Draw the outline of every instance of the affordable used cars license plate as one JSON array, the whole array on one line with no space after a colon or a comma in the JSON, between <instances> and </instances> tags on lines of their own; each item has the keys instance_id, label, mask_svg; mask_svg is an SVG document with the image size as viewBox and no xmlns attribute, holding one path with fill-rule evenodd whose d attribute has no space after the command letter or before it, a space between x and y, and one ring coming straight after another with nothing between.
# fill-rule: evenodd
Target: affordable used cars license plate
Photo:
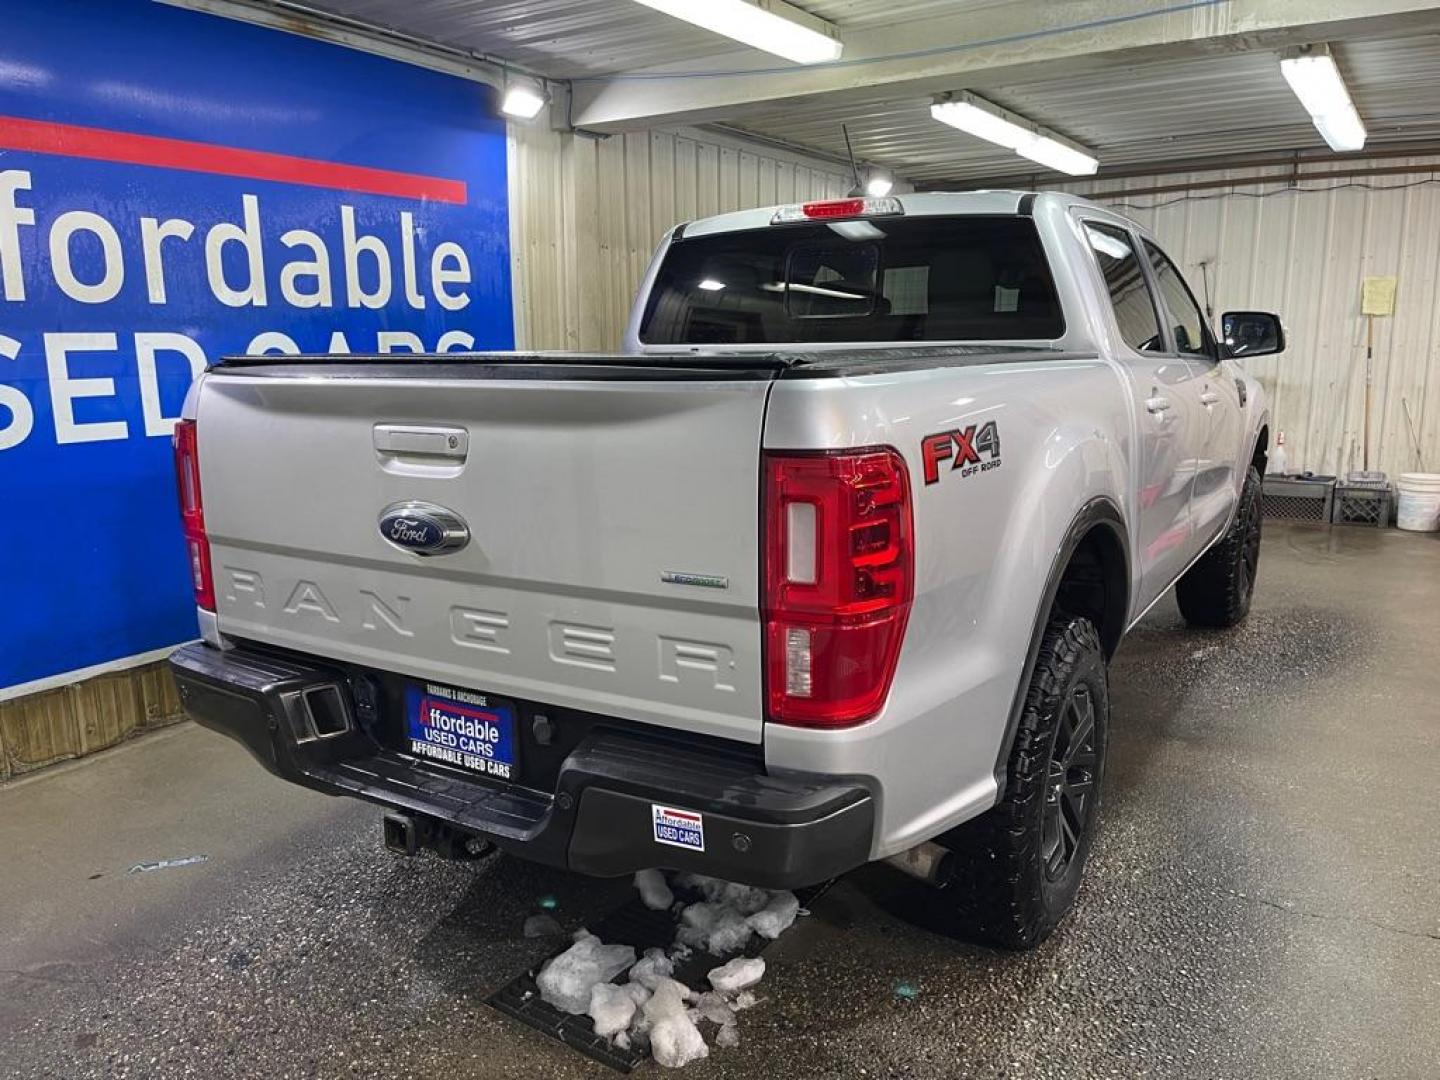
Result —
<instances>
[{"instance_id":1,"label":"affordable used cars license plate","mask_svg":"<svg viewBox=\"0 0 1440 1080\"><path fill-rule=\"evenodd\" d=\"M406 690L405 711L410 750L415 755L501 779L510 779L516 763L515 722L513 708L484 694L431 683L409 685Z\"/></svg>"}]
</instances>

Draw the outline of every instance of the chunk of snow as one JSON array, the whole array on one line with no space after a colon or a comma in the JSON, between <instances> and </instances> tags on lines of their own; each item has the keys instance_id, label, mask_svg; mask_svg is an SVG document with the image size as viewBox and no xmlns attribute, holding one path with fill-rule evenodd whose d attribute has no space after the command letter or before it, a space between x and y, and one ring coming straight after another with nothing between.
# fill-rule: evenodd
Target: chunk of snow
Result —
<instances>
[{"instance_id":1,"label":"chunk of snow","mask_svg":"<svg viewBox=\"0 0 1440 1080\"><path fill-rule=\"evenodd\" d=\"M597 937L582 929L570 948L545 963L536 980L544 1001L561 1010L574 1015L585 1014L589 1008L591 989L595 984L608 982L635 963L635 952L632 946L622 944L606 945Z\"/></svg>"},{"instance_id":2,"label":"chunk of snow","mask_svg":"<svg viewBox=\"0 0 1440 1080\"><path fill-rule=\"evenodd\" d=\"M752 886L729 883L721 900L748 916L762 910L769 903L772 894L767 890Z\"/></svg>"},{"instance_id":3,"label":"chunk of snow","mask_svg":"<svg viewBox=\"0 0 1440 1080\"><path fill-rule=\"evenodd\" d=\"M688 889L704 891L708 883L723 883L718 879L690 872L679 873L675 880L676 884Z\"/></svg>"},{"instance_id":4,"label":"chunk of snow","mask_svg":"<svg viewBox=\"0 0 1440 1080\"><path fill-rule=\"evenodd\" d=\"M699 1017L722 1027L736 1022L735 1012L724 995L716 991L708 991L699 995L694 1008L694 1014Z\"/></svg>"},{"instance_id":5,"label":"chunk of snow","mask_svg":"<svg viewBox=\"0 0 1440 1080\"><path fill-rule=\"evenodd\" d=\"M678 1008L682 1010L696 995L688 986L672 978L662 977L656 981L651 997L644 1006L643 1015L647 1020L654 1021L671 1014Z\"/></svg>"},{"instance_id":6,"label":"chunk of snow","mask_svg":"<svg viewBox=\"0 0 1440 1080\"><path fill-rule=\"evenodd\" d=\"M799 901L791 891L781 891L773 894L765 907L749 916L747 921L750 928L764 938L773 940L777 938L794 923L799 911Z\"/></svg>"},{"instance_id":7,"label":"chunk of snow","mask_svg":"<svg viewBox=\"0 0 1440 1080\"><path fill-rule=\"evenodd\" d=\"M764 959L738 957L710 971L707 978L715 990L723 994L730 994L745 990L759 983L763 977L765 969Z\"/></svg>"},{"instance_id":8,"label":"chunk of snow","mask_svg":"<svg viewBox=\"0 0 1440 1080\"><path fill-rule=\"evenodd\" d=\"M697 903L677 904L669 883L658 869L636 873L634 883L647 909L673 911L679 924L671 949L651 948L637 961L633 947L606 944L584 928L575 933L573 946L544 964L536 980L543 1000L569 1014L590 1016L596 1033L621 1048L650 1055L662 1067L677 1068L709 1056L709 1048L698 1024L714 1024L714 1046L730 1048L740 1044L737 1013L759 1003L753 988L765 976L764 960L740 956L712 969L707 976L712 989L698 995L672 977L677 963L698 949L721 956L744 949L756 933L772 941L793 924L801 908L793 892L777 892L696 875L677 876L674 882L703 896ZM533 916L526 920L526 935L559 932L559 924L547 916ZM613 981L628 969L627 982Z\"/></svg>"},{"instance_id":9,"label":"chunk of snow","mask_svg":"<svg viewBox=\"0 0 1440 1080\"><path fill-rule=\"evenodd\" d=\"M687 927L707 932L714 924L721 909L716 905L704 901L686 905L681 914L681 926L682 930Z\"/></svg>"},{"instance_id":10,"label":"chunk of snow","mask_svg":"<svg viewBox=\"0 0 1440 1080\"><path fill-rule=\"evenodd\" d=\"M723 955L740 950L748 943L753 932L743 911L729 904L717 902L697 902L686 907L682 912L681 925L677 937L682 944L698 948L716 955Z\"/></svg>"},{"instance_id":11,"label":"chunk of snow","mask_svg":"<svg viewBox=\"0 0 1440 1080\"><path fill-rule=\"evenodd\" d=\"M717 915L717 908L705 902L699 902L685 906L681 913L680 923L676 935L676 941L683 947L705 949Z\"/></svg>"},{"instance_id":12,"label":"chunk of snow","mask_svg":"<svg viewBox=\"0 0 1440 1080\"><path fill-rule=\"evenodd\" d=\"M706 945L708 951L718 957L743 949L749 942L753 932L744 915L737 909L730 907L723 907L709 933Z\"/></svg>"},{"instance_id":13,"label":"chunk of snow","mask_svg":"<svg viewBox=\"0 0 1440 1080\"><path fill-rule=\"evenodd\" d=\"M774 940L792 925L800 910L799 902L792 892L785 891L775 892L698 875L686 874L677 878L677 884L699 891L706 899L685 906L681 913L681 925L677 933L677 941L684 946L698 948L721 956L742 950L748 945L752 934L757 933L768 940Z\"/></svg>"},{"instance_id":14,"label":"chunk of snow","mask_svg":"<svg viewBox=\"0 0 1440 1080\"><path fill-rule=\"evenodd\" d=\"M653 948L646 951L645 956L631 968L629 976L630 981L652 991L660 979L673 975L674 963L660 948Z\"/></svg>"},{"instance_id":15,"label":"chunk of snow","mask_svg":"<svg viewBox=\"0 0 1440 1080\"><path fill-rule=\"evenodd\" d=\"M747 916L764 908L772 895L766 890L758 887L735 883L703 875L685 874L678 879L680 884L700 891L711 904L732 907Z\"/></svg>"},{"instance_id":16,"label":"chunk of snow","mask_svg":"<svg viewBox=\"0 0 1440 1080\"><path fill-rule=\"evenodd\" d=\"M626 988L606 982L593 985L590 990L590 998L587 1011L593 1022L595 1035L610 1038L624 1031L629 1027L637 1008L637 1001Z\"/></svg>"},{"instance_id":17,"label":"chunk of snow","mask_svg":"<svg viewBox=\"0 0 1440 1080\"><path fill-rule=\"evenodd\" d=\"M697 1027L686 1015L682 1014L653 1024L650 1031L651 1054L656 1063L666 1068L678 1068L700 1059L708 1057L709 1049Z\"/></svg>"},{"instance_id":18,"label":"chunk of snow","mask_svg":"<svg viewBox=\"0 0 1440 1080\"><path fill-rule=\"evenodd\" d=\"M637 1007L644 1005L651 995L651 991L642 984L634 982L630 982L623 985L622 989L633 999Z\"/></svg>"},{"instance_id":19,"label":"chunk of snow","mask_svg":"<svg viewBox=\"0 0 1440 1080\"><path fill-rule=\"evenodd\" d=\"M709 1050L699 1030L689 1015L686 1003L691 994L688 988L672 979L664 978L659 981L652 996L644 1007L643 1013L648 1031L652 1057L662 1067L677 1068L708 1056Z\"/></svg>"},{"instance_id":20,"label":"chunk of snow","mask_svg":"<svg viewBox=\"0 0 1440 1080\"><path fill-rule=\"evenodd\" d=\"M674 896L663 875L658 869L645 869L637 872L634 877L634 884L647 908L658 911L668 909L674 901Z\"/></svg>"},{"instance_id":21,"label":"chunk of snow","mask_svg":"<svg viewBox=\"0 0 1440 1080\"><path fill-rule=\"evenodd\" d=\"M523 926L522 933L525 938L536 938L557 935L563 933L563 929L557 920L548 914L538 914L527 917Z\"/></svg>"}]
</instances>

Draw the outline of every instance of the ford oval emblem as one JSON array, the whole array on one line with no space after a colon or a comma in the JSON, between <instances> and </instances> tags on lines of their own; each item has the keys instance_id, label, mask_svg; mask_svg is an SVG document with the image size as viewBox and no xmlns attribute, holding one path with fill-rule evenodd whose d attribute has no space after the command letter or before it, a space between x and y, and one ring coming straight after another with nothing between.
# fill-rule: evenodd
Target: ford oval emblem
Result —
<instances>
[{"instance_id":1,"label":"ford oval emblem","mask_svg":"<svg viewBox=\"0 0 1440 1080\"><path fill-rule=\"evenodd\" d=\"M406 501L390 505L382 511L379 521L379 529L383 538L393 545L415 554L425 556L445 554L460 550L469 542L470 534L466 523L453 511L434 504L415 501Z\"/></svg>"}]
</instances>

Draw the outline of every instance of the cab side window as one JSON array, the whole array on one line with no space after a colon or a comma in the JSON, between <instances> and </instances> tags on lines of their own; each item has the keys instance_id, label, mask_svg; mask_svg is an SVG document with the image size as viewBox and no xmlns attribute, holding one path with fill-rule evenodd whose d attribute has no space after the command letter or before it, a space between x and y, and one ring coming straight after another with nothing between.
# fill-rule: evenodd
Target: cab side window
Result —
<instances>
[{"instance_id":1,"label":"cab side window","mask_svg":"<svg viewBox=\"0 0 1440 1080\"><path fill-rule=\"evenodd\" d=\"M1092 251L1106 283L1121 336L1132 349L1143 352L1166 352L1166 347L1157 316L1157 309L1145 278L1140 260L1126 231L1114 226L1097 222L1086 222L1084 227Z\"/></svg>"},{"instance_id":2,"label":"cab side window","mask_svg":"<svg viewBox=\"0 0 1440 1080\"><path fill-rule=\"evenodd\" d=\"M1177 352L1182 354L1215 358L1215 350L1203 316L1199 307L1179 271L1166 255L1147 240L1145 247L1161 295L1174 323L1173 330Z\"/></svg>"}]
</instances>

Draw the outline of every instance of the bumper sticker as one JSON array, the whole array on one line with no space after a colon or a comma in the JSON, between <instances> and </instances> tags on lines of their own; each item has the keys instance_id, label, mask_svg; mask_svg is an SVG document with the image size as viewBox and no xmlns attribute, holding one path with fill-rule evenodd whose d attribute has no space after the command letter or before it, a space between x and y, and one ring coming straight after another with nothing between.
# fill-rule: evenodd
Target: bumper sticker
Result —
<instances>
[{"instance_id":1,"label":"bumper sticker","mask_svg":"<svg viewBox=\"0 0 1440 1080\"><path fill-rule=\"evenodd\" d=\"M705 850L703 816L694 812L652 804L653 838L655 842L702 852Z\"/></svg>"}]
</instances>

